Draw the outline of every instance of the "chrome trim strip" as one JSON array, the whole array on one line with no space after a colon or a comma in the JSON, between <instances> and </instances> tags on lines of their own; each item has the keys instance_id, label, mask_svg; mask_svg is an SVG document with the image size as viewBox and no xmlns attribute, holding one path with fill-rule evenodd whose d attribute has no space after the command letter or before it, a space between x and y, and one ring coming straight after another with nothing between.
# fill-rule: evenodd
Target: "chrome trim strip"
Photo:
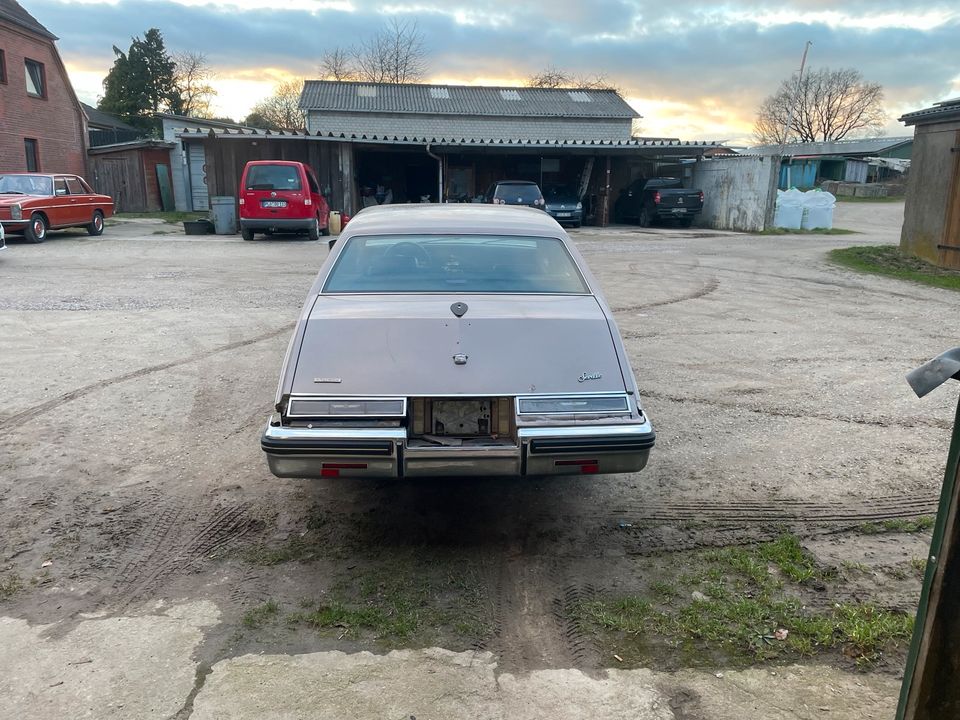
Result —
<instances>
[{"instance_id":1,"label":"chrome trim strip","mask_svg":"<svg viewBox=\"0 0 960 720\"><path fill-rule=\"evenodd\" d=\"M286 417L296 419L317 417L332 418L343 418L347 419L354 418L395 417L402 418L407 416L407 398L403 396L378 396L374 397L350 396L340 396L327 394L313 395L298 394L290 396L287 407ZM337 402L369 402L384 401L393 402L400 401L403 409L398 413L352 414L333 414L321 416L310 414L295 414L291 412L293 405L297 400L310 401L322 401L327 400Z\"/></svg>"},{"instance_id":2,"label":"chrome trim strip","mask_svg":"<svg viewBox=\"0 0 960 720\"><path fill-rule=\"evenodd\" d=\"M648 420L641 424L629 425L595 426L549 427L528 427L518 428L518 435L521 442L539 438L548 439L562 439L566 438L575 439L593 437L619 437L629 438L649 435L653 430L652 425Z\"/></svg>"},{"instance_id":3,"label":"chrome trim strip","mask_svg":"<svg viewBox=\"0 0 960 720\"><path fill-rule=\"evenodd\" d=\"M314 440L324 439L329 440L385 440L397 442L406 441L407 433L405 428L307 428L268 425L264 433L264 437L273 440L283 441Z\"/></svg>"}]
</instances>

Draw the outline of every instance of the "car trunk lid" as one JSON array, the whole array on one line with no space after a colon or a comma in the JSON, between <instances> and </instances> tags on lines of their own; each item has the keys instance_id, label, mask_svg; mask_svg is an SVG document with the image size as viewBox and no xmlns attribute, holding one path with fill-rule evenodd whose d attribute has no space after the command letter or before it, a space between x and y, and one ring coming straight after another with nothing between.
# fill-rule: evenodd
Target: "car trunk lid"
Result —
<instances>
[{"instance_id":1,"label":"car trunk lid","mask_svg":"<svg viewBox=\"0 0 960 720\"><path fill-rule=\"evenodd\" d=\"M501 396L531 393L610 392L626 389L608 321L594 296L428 296L386 295L371 296L319 295L305 329L291 390L296 394L373 395L448 395ZM450 306L459 301L468 307L461 317L456 316Z\"/></svg>"}]
</instances>

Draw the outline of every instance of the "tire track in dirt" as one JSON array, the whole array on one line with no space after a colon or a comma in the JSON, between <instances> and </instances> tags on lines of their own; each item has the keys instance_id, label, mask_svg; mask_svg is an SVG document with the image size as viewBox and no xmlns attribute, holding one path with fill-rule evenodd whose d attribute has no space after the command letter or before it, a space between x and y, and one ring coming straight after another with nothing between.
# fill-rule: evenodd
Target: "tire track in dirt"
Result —
<instances>
[{"instance_id":1,"label":"tire track in dirt","mask_svg":"<svg viewBox=\"0 0 960 720\"><path fill-rule=\"evenodd\" d=\"M706 296L715 291L719 288L721 282L716 278L710 278L698 289L674 298L658 301L646 303L616 307L612 308L612 313L620 313L636 311L674 304L686 301L698 299Z\"/></svg>"},{"instance_id":2,"label":"tire track in dirt","mask_svg":"<svg viewBox=\"0 0 960 720\"><path fill-rule=\"evenodd\" d=\"M124 564L114 578L113 587L116 603L121 609L156 592L167 578L177 573L199 571L204 561L217 552L242 539L260 527L260 523L251 516L249 502L236 505L199 509L192 516L185 505L164 507L159 513L156 520L137 544L137 557Z\"/></svg>"},{"instance_id":3,"label":"tire track in dirt","mask_svg":"<svg viewBox=\"0 0 960 720\"><path fill-rule=\"evenodd\" d=\"M27 421L95 391L147 375L203 360L212 356L268 340L291 331L295 323L288 323L280 328L258 336L224 345L184 358L150 366L114 377L105 379L76 389L29 408L20 411L0 420L0 429Z\"/></svg>"},{"instance_id":4,"label":"tire track in dirt","mask_svg":"<svg viewBox=\"0 0 960 720\"><path fill-rule=\"evenodd\" d=\"M800 419L812 419L847 423L866 426L907 428L926 427L948 430L952 430L952 422L930 418L912 418L908 423L903 417L873 418L858 416L842 416L799 410L791 410L780 408L754 407L731 401L714 398L700 398L661 393L641 389L640 394L641 398L659 400L681 404L690 403L743 411L767 416Z\"/></svg>"}]
</instances>

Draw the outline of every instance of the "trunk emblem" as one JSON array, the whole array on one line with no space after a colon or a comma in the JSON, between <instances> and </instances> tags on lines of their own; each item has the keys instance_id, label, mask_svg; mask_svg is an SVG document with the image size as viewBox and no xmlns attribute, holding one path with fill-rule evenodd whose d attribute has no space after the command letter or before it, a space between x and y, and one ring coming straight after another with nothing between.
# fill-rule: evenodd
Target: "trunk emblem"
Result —
<instances>
[{"instance_id":1,"label":"trunk emblem","mask_svg":"<svg viewBox=\"0 0 960 720\"><path fill-rule=\"evenodd\" d=\"M459 318L463 316L467 311L468 307L465 303L461 302L454 302L450 307L453 314Z\"/></svg>"},{"instance_id":2,"label":"trunk emblem","mask_svg":"<svg viewBox=\"0 0 960 720\"><path fill-rule=\"evenodd\" d=\"M579 382L582 383L589 380L598 380L602 378L602 374L598 372L590 373L584 372L579 378Z\"/></svg>"},{"instance_id":3,"label":"trunk emblem","mask_svg":"<svg viewBox=\"0 0 960 720\"><path fill-rule=\"evenodd\" d=\"M270 194L270 197L276 197L277 195L278 194L274 191L273 190Z\"/></svg>"},{"instance_id":4,"label":"trunk emblem","mask_svg":"<svg viewBox=\"0 0 960 720\"><path fill-rule=\"evenodd\" d=\"M467 363L468 357L466 354L458 353L453 356L453 360L456 365L464 365Z\"/></svg>"}]
</instances>

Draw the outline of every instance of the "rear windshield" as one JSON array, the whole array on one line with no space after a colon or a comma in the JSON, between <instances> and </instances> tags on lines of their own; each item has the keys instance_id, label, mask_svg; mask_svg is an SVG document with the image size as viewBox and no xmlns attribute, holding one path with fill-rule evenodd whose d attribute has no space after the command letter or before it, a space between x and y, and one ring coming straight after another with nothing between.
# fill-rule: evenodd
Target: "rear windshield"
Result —
<instances>
[{"instance_id":1,"label":"rear windshield","mask_svg":"<svg viewBox=\"0 0 960 720\"><path fill-rule=\"evenodd\" d=\"M324 285L322 293L409 293L442 292L585 294L589 292L577 267L561 240L555 238L483 235L397 235L393 236L358 236L349 239Z\"/></svg>"},{"instance_id":2,"label":"rear windshield","mask_svg":"<svg viewBox=\"0 0 960 720\"><path fill-rule=\"evenodd\" d=\"M501 184L496 187L495 198L518 199L523 202L530 202L538 199L542 196L539 189L536 185L526 184Z\"/></svg>"},{"instance_id":3,"label":"rear windshield","mask_svg":"<svg viewBox=\"0 0 960 720\"><path fill-rule=\"evenodd\" d=\"M250 190L301 190L301 185L299 169L293 166L285 165L255 165L248 169L245 189Z\"/></svg>"}]
</instances>

